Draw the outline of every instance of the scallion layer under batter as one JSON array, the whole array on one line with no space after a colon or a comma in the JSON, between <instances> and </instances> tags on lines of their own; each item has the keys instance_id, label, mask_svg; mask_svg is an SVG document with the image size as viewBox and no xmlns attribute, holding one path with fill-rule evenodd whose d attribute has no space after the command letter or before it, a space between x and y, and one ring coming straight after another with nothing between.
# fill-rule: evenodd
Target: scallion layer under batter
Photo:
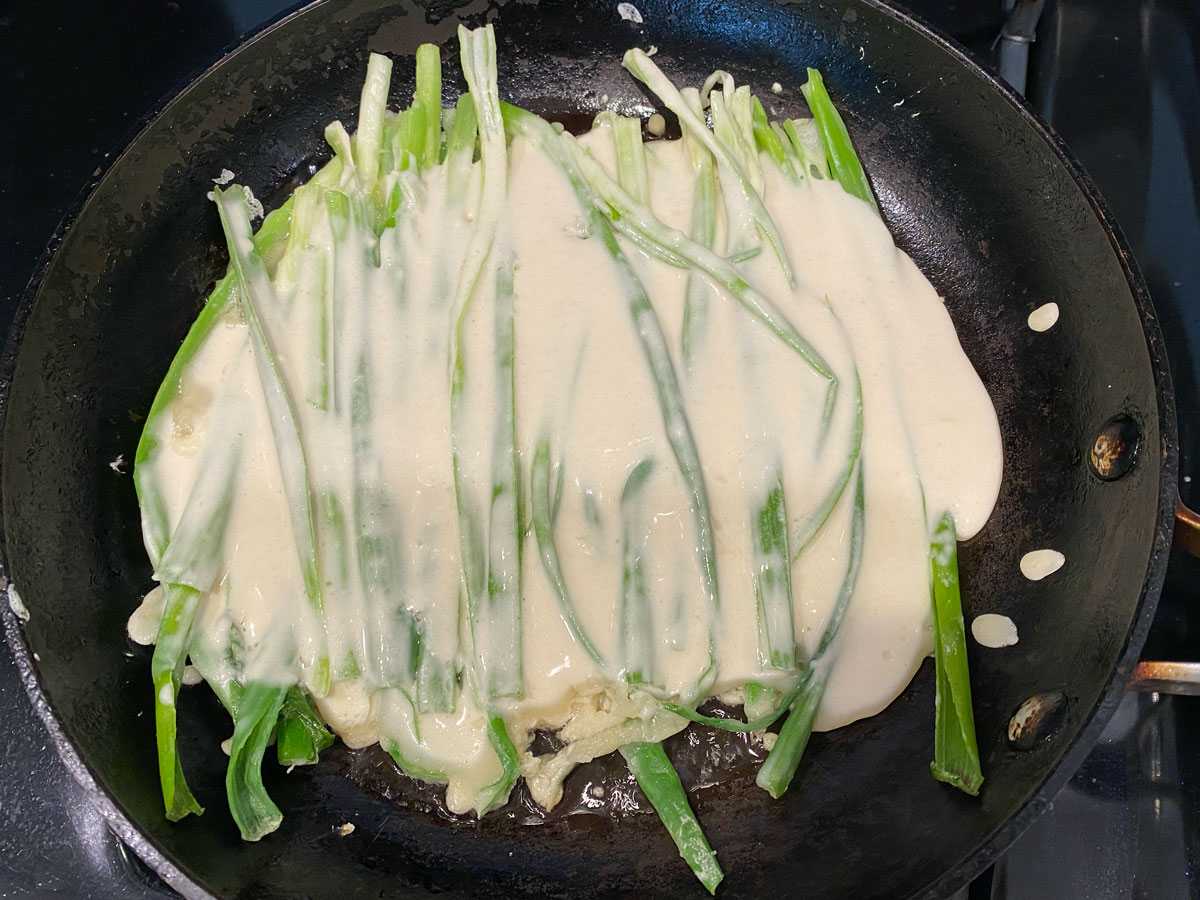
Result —
<instances>
[{"instance_id":1,"label":"scallion layer under batter","mask_svg":"<svg viewBox=\"0 0 1200 900\"><path fill-rule=\"evenodd\" d=\"M154 665L164 796L172 818L198 811L174 752L174 705L187 658L233 713L229 798L243 835L254 840L278 826L279 814L256 780L262 752L274 736L281 762L314 762L331 729L355 748L379 742L412 777L446 783L450 809L482 814L504 802L519 775L542 806L553 807L573 766L620 749L699 877L712 890L721 874L694 820L661 813L682 792L657 742L684 728L710 695L744 703L750 731L793 711L758 781L776 797L789 783L810 729L828 730L881 711L900 693L940 637L939 690L961 707L952 626L931 603L931 539L934 581L948 585L955 541L981 529L998 495L1002 456L995 412L933 287L890 237L818 74L805 88L816 119L772 123L750 91L719 72L701 89L676 90L643 52L630 51L625 63L681 121L683 140L642 142L642 122L605 113L578 139L499 101L491 29L460 33L468 93L443 111L437 48L420 49L414 105L397 114L385 109L391 61L372 55L355 136L335 122L326 132L335 156L254 234L243 192L237 185L214 191L232 261L175 362L148 420L136 467L147 547L161 584L131 621L131 634L157 643ZM564 749L536 757L528 749L534 731L556 731Z\"/></svg>"}]
</instances>

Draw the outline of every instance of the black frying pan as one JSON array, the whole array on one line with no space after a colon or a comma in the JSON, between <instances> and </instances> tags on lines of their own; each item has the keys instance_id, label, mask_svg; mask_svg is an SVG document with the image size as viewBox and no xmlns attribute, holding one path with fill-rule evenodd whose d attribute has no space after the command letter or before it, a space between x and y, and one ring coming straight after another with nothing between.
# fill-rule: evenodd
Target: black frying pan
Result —
<instances>
[{"instance_id":1,"label":"black frying pan","mask_svg":"<svg viewBox=\"0 0 1200 900\"><path fill-rule=\"evenodd\" d=\"M728 873L722 897L873 898L944 894L981 870L1016 837L1081 761L1120 696L1149 624L1164 572L1176 494L1174 411L1160 334L1142 282L1106 211L1055 138L1015 97L946 42L892 9L861 0L783 5L745 0L703 3L639 0L644 25L622 21L613 2L470 3L332 0L283 21L226 58L164 109L111 168L79 213L14 325L8 357L2 480L5 565L33 616L22 630L5 609L9 638L30 690L62 753L124 838L186 896L242 898L476 896L699 896L700 889L652 814L566 817L532 827L513 813L463 825L423 811L424 798L375 751L332 750L320 765L285 776L268 764L268 787L286 814L281 831L254 845L241 842L224 806L221 740L230 730L214 702L199 690L185 696L182 712L184 765L207 814L173 825L163 818L157 778L148 654L125 639L124 622L150 583L131 478L115 459L131 460L145 411L198 305L226 263L215 211L205 198L212 177L228 167L274 206L327 155L320 129L334 117L351 127L368 49L397 56L392 103L408 100L417 43L433 40L447 47L447 100L456 92L454 26L494 19L500 43L500 83L507 100L572 122L607 105L646 112L652 102L618 66L627 46L655 44L667 73L693 85L718 64L768 98L774 80L787 87L773 102L779 113L798 114L804 66L819 66L845 114L894 235L944 296L965 347L994 399L1004 435L1006 470L998 506L984 532L962 550L967 616L988 610L1012 616L1022 632L1019 645L997 652L970 645L978 735L987 784L975 800L932 780L932 665L881 715L814 739L790 792L773 803L745 777L694 793L693 803ZM1128 450L1102 480L1090 464L1095 437L1116 416L1125 417ZM1047 545L1065 552L1067 567L1045 582L1027 582L1016 568L1023 552ZM1036 335L1024 323L1032 308L1053 299L1063 312L1054 330ZM1041 698L1041 723L1010 739L1009 717L1031 697ZM347 820L357 827L348 837L332 830Z\"/></svg>"}]
</instances>

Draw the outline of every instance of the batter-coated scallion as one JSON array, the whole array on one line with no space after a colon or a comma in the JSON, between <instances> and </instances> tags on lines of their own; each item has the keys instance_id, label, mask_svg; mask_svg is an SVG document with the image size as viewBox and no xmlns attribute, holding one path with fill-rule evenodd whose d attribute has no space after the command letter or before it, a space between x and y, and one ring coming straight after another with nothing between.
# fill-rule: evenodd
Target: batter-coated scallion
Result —
<instances>
[{"instance_id":1,"label":"batter-coated scallion","mask_svg":"<svg viewBox=\"0 0 1200 900\"><path fill-rule=\"evenodd\" d=\"M511 428L506 425L512 417L511 271L506 275L499 270L511 265L506 254L492 252L506 185L506 147L495 78L495 42L490 27L475 31L459 30L462 64L471 93L480 142L481 192L456 294L452 356L451 420L453 436L454 468L467 608L485 698L521 694L519 582L515 461ZM470 389L472 363L467 353L465 328L473 303L491 299L496 308L494 338L497 342L495 392L490 404L496 411L495 421L467 428L465 400ZM488 464L475 474L488 483L480 485L467 475L466 466ZM487 425L490 434L480 435L476 428Z\"/></svg>"},{"instance_id":2,"label":"batter-coated scallion","mask_svg":"<svg viewBox=\"0 0 1200 900\"><path fill-rule=\"evenodd\" d=\"M386 103L392 68L392 61L382 54L371 53L368 60L368 68L360 98L358 127L353 140L353 149L358 178L362 189L368 193L374 191L380 168L380 160Z\"/></svg>"},{"instance_id":3,"label":"batter-coated scallion","mask_svg":"<svg viewBox=\"0 0 1200 900\"><path fill-rule=\"evenodd\" d=\"M691 132L684 132L682 138L695 174L690 226L690 238L700 246L712 249L716 236L717 208L717 184L715 167L711 153ZM700 272L691 269L688 273L682 328L682 352L685 366L690 368L705 335L710 297L713 287ZM699 92L694 88L685 88L680 92L683 100L699 118L702 114Z\"/></svg>"},{"instance_id":4,"label":"batter-coated scallion","mask_svg":"<svg viewBox=\"0 0 1200 900\"><path fill-rule=\"evenodd\" d=\"M219 436L208 445L195 487L155 571L164 591L164 606L157 633L151 668L155 697L155 720L161 786L167 817L174 821L203 811L189 790L177 750L177 702L193 626L201 596L213 587L221 572L225 534L237 486L242 443L240 439ZM219 485L219 490L206 489L213 484Z\"/></svg>"},{"instance_id":5,"label":"batter-coated scallion","mask_svg":"<svg viewBox=\"0 0 1200 900\"><path fill-rule=\"evenodd\" d=\"M533 140L566 174L595 234L600 238L616 266L639 342L655 383L657 399L667 438L690 496L696 548L700 563L701 585L708 603L710 624L709 635L710 661L696 687L696 693L703 695L715 677L715 632L712 626L720 609L716 570L716 554L707 494L698 452L661 325L644 287L634 273L615 236L601 216L598 199L588 182L568 157L563 148L577 147L573 141L563 142L547 122L519 108L504 104L505 126Z\"/></svg>"},{"instance_id":6,"label":"batter-coated scallion","mask_svg":"<svg viewBox=\"0 0 1200 900\"><path fill-rule=\"evenodd\" d=\"M822 696L834 661L830 649L837 635L854 592L861 562L865 520L864 475L860 465L854 498L850 530L849 558L844 579L819 643L805 672L798 696L791 702L789 715L779 732L779 736L756 776L756 783L774 798L782 796L793 778L809 739Z\"/></svg>"},{"instance_id":7,"label":"batter-coated scallion","mask_svg":"<svg viewBox=\"0 0 1200 900\"><path fill-rule=\"evenodd\" d=\"M338 406L350 439L348 468L351 478L346 501L335 506L323 494L318 497L318 508L325 514L317 518L335 558L339 547L339 515L348 517L356 580L370 612L365 616L358 642L362 665L378 685L413 688L422 645L418 623L408 608L396 608L403 597L405 578L401 548L401 521L388 491L380 484L383 452L377 445L374 426L376 401L370 375L376 363L370 354L369 323L361 320L356 328L335 310L333 333L334 357L339 361L335 379L341 392ZM328 220L333 237L332 247L334 282L339 294L362 288L361 272L372 273L377 245L369 220L371 213L363 197L331 191L326 194Z\"/></svg>"},{"instance_id":8,"label":"batter-coated scallion","mask_svg":"<svg viewBox=\"0 0 1200 900\"><path fill-rule=\"evenodd\" d=\"M808 68L808 82L801 88L818 128L827 160L829 174L849 193L867 202L878 212L878 206L865 172L855 151L845 124L825 88L822 76L817 69Z\"/></svg>"},{"instance_id":9,"label":"batter-coated scallion","mask_svg":"<svg viewBox=\"0 0 1200 900\"><path fill-rule=\"evenodd\" d=\"M766 153L780 170L793 182L798 179L793 163L793 154L789 153L790 148L784 143L779 134L768 120L760 100L756 97L752 97L752 118L755 143L758 151Z\"/></svg>"},{"instance_id":10,"label":"batter-coated scallion","mask_svg":"<svg viewBox=\"0 0 1200 900\"><path fill-rule=\"evenodd\" d=\"M218 189L214 192L248 326L259 378L265 398L288 504L293 536L307 600L317 616L316 655L308 685L315 694L322 696L328 690L331 674L324 631L324 604L315 543L311 495L305 454L290 395L277 364L271 343L259 313L260 304L274 302L273 289L265 266L250 238L250 223L244 192L236 186L229 190Z\"/></svg>"},{"instance_id":11,"label":"batter-coated scallion","mask_svg":"<svg viewBox=\"0 0 1200 900\"><path fill-rule=\"evenodd\" d=\"M441 158L442 143L441 70L440 50L436 44L421 44L416 51L416 84L413 106L423 110L426 131L419 161L420 168L427 169L438 164Z\"/></svg>"},{"instance_id":12,"label":"batter-coated scallion","mask_svg":"<svg viewBox=\"0 0 1200 900\"><path fill-rule=\"evenodd\" d=\"M689 804L677 773L660 743L633 743L619 748L637 782L673 839L682 857L708 891L714 893L724 875L696 817Z\"/></svg>"},{"instance_id":13,"label":"batter-coated scallion","mask_svg":"<svg viewBox=\"0 0 1200 900\"><path fill-rule=\"evenodd\" d=\"M746 177L752 189L761 197L764 186L761 163L755 149L751 109L753 99L748 86L737 86L730 74L719 70L709 77L700 91L702 98L707 98L714 137L726 148ZM726 203L730 245L727 249L734 252L741 252L756 246L761 249L761 243L752 243L745 239L747 233L756 234L756 222L753 215L745 215L748 211L736 203ZM720 91L711 90L718 83L721 87Z\"/></svg>"},{"instance_id":14,"label":"batter-coated scallion","mask_svg":"<svg viewBox=\"0 0 1200 900\"><path fill-rule=\"evenodd\" d=\"M816 374L830 384L825 415L831 412L836 378L828 364L772 301L754 289L730 262L661 222L649 209L635 202L571 136L565 133L560 138L566 157L589 189L587 195L594 209L623 234L632 231L688 261L691 266L706 273L802 358Z\"/></svg>"},{"instance_id":15,"label":"batter-coated scallion","mask_svg":"<svg viewBox=\"0 0 1200 900\"><path fill-rule=\"evenodd\" d=\"M209 633L206 640L193 639L190 643L188 653L190 664L194 666L232 717L236 718L244 688L242 681L243 669L240 649L241 641L239 627L232 622L227 628L215 630Z\"/></svg>"},{"instance_id":16,"label":"batter-coated scallion","mask_svg":"<svg viewBox=\"0 0 1200 900\"><path fill-rule=\"evenodd\" d=\"M185 337L154 397L139 439L134 462L134 479L142 520L145 542L152 565L156 566L170 538L170 527L166 511L166 502L154 477L153 464L159 445L156 434L158 424L179 392L183 375L231 302L237 302L238 291L235 273L228 271L217 283ZM266 216L257 234L252 238L255 251L267 263L279 256L287 242L294 200L290 197L284 204Z\"/></svg>"},{"instance_id":17,"label":"batter-coated scallion","mask_svg":"<svg viewBox=\"0 0 1200 900\"><path fill-rule=\"evenodd\" d=\"M737 733L750 733L766 729L786 713L791 704L800 694L807 682L806 678L802 678L788 692L784 693L778 703L769 712L745 722L736 719L704 715L689 707L667 701L662 704L663 708L681 717L717 729Z\"/></svg>"},{"instance_id":18,"label":"batter-coated scallion","mask_svg":"<svg viewBox=\"0 0 1200 900\"><path fill-rule=\"evenodd\" d=\"M791 539L791 550L794 560L808 545L824 526L850 481L861 454L863 431L863 404L861 380L856 366L854 373L854 418L851 435L850 451L846 456L842 467L831 488L822 498L819 504L799 526Z\"/></svg>"},{"instance_id":19,"label":"batter-coated scallion","mask_svg":"<svg viewBox=\"0 0 1200 900\"><path fill-rule=\"evenodd\" d=\"M334 736L320 718L306 694L296 685L287 691L276 725L276 747L278 763L284 766L311 765L318 761L320 752L333 744Z\"/></svg>"},{"instance_id":20,"label":"batter-coated scallion","mask_svg":"<svg viewBox=\"0 0 1200 900\"><path fill-rule=\"evenodd\" d=\"M494 714L488 719L487 734L489 743L501 763L501 774L496 780L484 788L483 795L476 801L476 807L480 815L505 803L520 774L520 756L509 734L503 717Z\"/></svg>"},{"instance_id":21,"label":"batter-coated scallion","mask_svg":"<svg viewBox=\"0 0 1200 900\"><path fill-rule=\"evenodd\" d=\"M977 795L983 781L975 733L957 563L956 534L953 516L949 512L942 514L931 540L932 597L935 637L935 757L930 767L934 777L972 795ZM809 68L809 82L802 89L819 131L830 174L849 193L869 203L878 214L879 208L842 118L829 97L819 71Z\"/></svg>"},{"instance_id":22,"label":"batter-coated scallion","mask_svg":"<svg viewBox=\"0 0 1200 900\"><path fill-rule=\"evenodd\" d=\"M190 813L201 814L203 809L190 791L178 752L176 710L182 673L186 660L188 639L201 593L185 585L164 585L164 607L151 665L151 670L155 694L155 721L160 782L166 815L169 820L178 821Z\"/></svg>"},{"instance_id":23,"label":"batter-coated scallion","mask_svg":"<svg viewBox=\"0 0 1200 900\"><path fill-rule=\"evenodd\" d=\"M977 794L983 782L974 724L963 617L958 574L956 529L952 515L945 512L935 529L931 543L932 594L935 629L935 669L936 685L934 759L930 770L936 779L949 783L972 796Z\"/></svg>"},{"instance_id":24,"label":"batter-coated scallion","mask_svg":"<svg viewBox=\"0 0 1200 900\"><path fill-rule=\"evenodd\" d=\"M651 598L648 593L645 556L649 551L647 511L642 498L643 489L655 467L655 460L648 456L633 466L625 480L620 501L621 519L622 577L621 596L618 608L618 633L623 675L629 683L655 683L655 653Z\"/></svg>"},{"instance_id":25,"label":"batter-coated scallion","mask_svg":"<svg viewBox=\"0 0 1200 900\"><path fill-rule=\"evenodd\" d=\"M751 530L754 544L753 570L755 605L758 630L759 661L764 668L790 670L796 666L796 644L794 628L791 569L786 501L781 475L777 470L775 483L769 491L766 500L754 513Z\"/></svg>"},{"instance_id":26,"label":"batter-coated scallion","mask_svg":"<svg viewBox=\"0 0 1200 900\"><path fill-rule=\"evenodd\" d=\"M643 50L635 48L627 51L622 63L638 80L643 82L679 119L681 126L697 137L709 150L717 161L718 174L727 205L735 203L744 207L774 251L788 281L794 282L793 271L778 230L746 173L736 160L734 152L714 136L703 121L684 100L679 91Z\"/></svg>"},{"instance_id":27,"label":"batter-coated scallion","mask_svg":"<svg viewBox=\"0 0 1200 900\"><path fill-rule=\"evenodd\" d=\"M451 420L464 578L467 582L466 599L481 697L489 713L488 739L502 766L503 773L477 807L481 813L503 803L520 773L519 756L497 709L497 698L522 696L524 689L521 665L520 533L515 426L512 257L496 236L507 190L507 147L497 83L496 44L491 24L473 31L458 27L461 65L473 102L480 152L481 188L453 306ZM464 401L470 375L464 342L465 319L480 287L493 301L494 392L489 405L493 412L486 452L467 450L468 442L480 439L467 428ZM488 468L469 484L463 469L475 457Z\"/></svg>"},{"instance_id":28,"label":"batter-coated scallion","mask_svg":"<svg viewBox=\"0 0 1200 900\"><path fill-rule=\"evenodd\" d=\"M830 178L828 165L819 130L812 119L785 120L782 126L785 135L788 139L793 152L796 154L805 177L820 180Z\"/></svg>"},{"instance_id":29,"label":"batter-coated scallion","mask_svg":"<svg viewBox=\"0 0 1200 900\"><path fill-rule=\"evenodd\" d=\"M417 763L405 756L399 744L395 740L386 742L385 748L402 772L410 777L433 783L446 783L447 775L443 770L434 768Z\"/></svg>"},{"instance_id":30,"label":"batter-coated scallion","mask_svg":"<svg viewBox=\"0 0 1200 900\"><path fill-rule=\"evenodd\" d=\"M533 531L541 557L543 568L559 602L560 616L571 637L603 671L606 666L606 660L588 635L577 615L564 574L560 565L553 532L554 516L554 506L551 483L552 460L549 440L544 438L537 443L531 469L530 498L531 502Z\"/></svg>"},{"instance_id":31,"label":"batter-coated scallion","mask_svg":"<svg viewBox=\"0 0 1200 900\"><path fill-rule=\"evenodd\" d=\"M447 201L450 208L457 208L465 201L470 181L469 174L477 138L477 124L474 99L469 92L460 96L456 104L452 122L446 141L446 154L444 163L446 167Z\"/></svg>"},{"instance_id":32,"label":"batter-coated scallion","mask_svg":"<svg viewBox=\"0 0 1200 900\"><path fill-rule=\"evenodd\" d=\"M235 722L226 777L226 792L230 810L244 840L256 841L277 829L282 820L282 814L267 793L263 784L261 768L264 755L289 688L261 682L252 681L246 686Z\"/></svg>"},{"instance_id":33,"label":"batter-coated scallion","mask_svg":"<svg viewBox=\"0 0 1200 900\"><path fill-rule=\"evenodd\" d=\"M524 690L521 662L521 534L517 468L513 269L512 257L496 250L500 258L495 268L494 313L493 321L496 397L493 407L492 478L489 515L488 580L487 609L481 613L488 619L489 643L503 650L501 659L484 663L490 679L488 691L493 696L521 696Z\"/></svg>"},{"instance_id":34,"label":"batter-coated scallion","mask_svg":"<svg viewBox=\"0 0 1200 900\"><path fill-rule=\"evenodd\" d=\"M641 203L648 206L650 201L649 186L645 149L642 140L640 119L620 116L613 116L611 120L617 152L617 172L622 187Z\"/></svg>"}]
</instances>

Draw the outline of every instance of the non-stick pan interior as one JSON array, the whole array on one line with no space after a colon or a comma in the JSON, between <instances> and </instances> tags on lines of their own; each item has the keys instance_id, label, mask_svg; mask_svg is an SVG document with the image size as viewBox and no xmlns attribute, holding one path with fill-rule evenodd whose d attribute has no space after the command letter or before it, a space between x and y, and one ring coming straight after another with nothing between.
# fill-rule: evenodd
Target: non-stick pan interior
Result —
<instances>
[{"instance_id":1,"label":"non-stick pan interior","mask_svg":"<svg viewBox=\"0 0 1200 900\"><path fill-rule=\"evenodd\" d=\"M454 30L459 21L497 24L502 95L530 109L567 118L608 106L647 113L654 103L618 66L629 46L658 46L657 62L678 81L696 84L717 65L750 84L775 115L799 115L805 66L819 66L848 121L893 232L946 299L964 345L995 401L1004 434L1006 472L999 505L988 527L962 551L967 613L1002 612L1018 623L1020 643L1002 651L970 646L977 726L987 781L980 799L970 799L931 779L933 682L930 664L887 712L813 740L790 792L776 803L745 779L696 792L693 802L728 875L722 896L904 897L947 888L984 864L1041 801L1039 791L1064 760L1076 759L1120 689L1109 680L1137 654L1161 575L1164 467L1170 475L1173 433L1156 387L1164 371L1149 307L1103 218L1051 141L1018 106L939 42L885 9L853 0L786 6L763 2L638 2L642 24L621 18L614 2L470 4L362 1L325 3L292 18L231 55L162 112L107 174L78 217L48 268L19 335L7 406L2 465L6 568L32 614L24 632L40 688L78 757L136 827L196 885L224 898L472 896L699 896L700 889L651 813L612 818L581 815L533 826L505 816L459 825L423 811L384 757L335 748L321 765L287 775L267 764L267 785L286 815L281 831L256 844L241 843L225 808L221 743L230 726L202 687L185 694L181 709L185 767L206 814L172 825L164 819L158 790L148 653L125 638L125 619L151 584L129 470L143 418L176 347L225 262L216 213L204 195L224 167L272 207L328 155L321 128L336 117L351 127L369 49L396 57L392 103L408 102L414 48L427 40L444 45L447 102L459 91ZM1123 479L1102 483L1087 468L1088 450L1100 425L1118 412L1133 416L1143 431L1139 463ZM1012 748L1005 731L1014 710L1036 693L1065 699L1031 749ZM1023 552L1046 546L1066 553L1066 568L1042 583L1024 580L1017 566ZM1058 325L1039 335L1025 325L1030 310L1052 300L1062 309Z\"/></svg>"}]
</instances>

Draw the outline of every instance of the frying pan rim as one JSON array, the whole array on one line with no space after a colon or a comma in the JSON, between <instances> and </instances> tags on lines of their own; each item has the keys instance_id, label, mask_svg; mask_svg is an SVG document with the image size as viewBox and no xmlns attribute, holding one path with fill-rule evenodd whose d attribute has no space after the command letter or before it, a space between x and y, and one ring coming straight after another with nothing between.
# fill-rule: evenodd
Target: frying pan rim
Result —
<instances>
[{"instance_id":1,"label":"frying pan rim","mask_svg":"<svg viewBox=\"0 0 1200 900\"><path fill-rule=\"evenodd\" d=\"M1178 487L1178 439L1173 385L1164 341L1147 285L1126 238L1092 179L1051 126L992 69L975 61L957 41L910 11L898 9L883 0L855 0L921 33L999 94L1052 150L1088 203L1105 232L1126 277L1141 323L1154 381L1159 430L1160 478L1155 533L1134 618L1116 663L1086 719L1055 766L1030 791L1022 806L981 842L974 851L911 900L929 900L946 897L974 879L993 863L1042 812L1081 766L1101 734L1122 698L1151 626L1165 579L1173 538Z\"/></svg>"},{"instance_id":2,"label":"frying pan rim","mask_svg":"<svg viewBox=\"0 0 1200 900\"><path fill-rule=\"evenodd\" d=\"M1032 788L1020 807L961 861L948 869L918 897L944 897L979 875L1036 819L1083 762L1120 701L1151 624L1166 573L1173 531L1177 493L1178 445L1173 387L1161 331L1147 287L1124 235L1095 186L1060 137L996 72L972 59L961 45L916 15L879 0L854 0L919 33L1003 98L1049 148L1073 180L1105 232L1125 276L1140 319L1155 386L1160 445L1158 505L1155 532L1134 617L1117 662L1086 719L1055 766ZM89 769L66 734L44 690L21 623L7 603L0 603L0 619L22 683L62 762L119 837L168 884L189 900L220 900L186 871L153 838L143 833L104 784ZM155 120L228 61L272 32L327 1L314 0L286 11L225 47L214 61L157 102L86 184L44 248L20 297L0 355L0 442L7 426L8 401L19 345L38 292L63 240L111 170L139 142ZM0 587L7 586L7 543L0 504ZM0 460L0 491L4 483Z\"/></svg>"},{"instance_id":3,"label":"frying pan rim","mask_svg":"<svg viewBox=\"0 0 1200 900\"><path fill-rule=\"evenodd\" d=\"M160 116L180 101L229 60L277 28L319 6L327 0L309 0L293 6L225 45L209 63L197 68L161 95L114 147L85 183L39 256L29 280L19 299L0 352L0 451L7 434L9 395L21 341L41 286L64 240L109 174L132 150ZM5 639L16 664L20 680L61 761L112 830L135 855L186 900L222 900L174 862L169 853L142 831L108 788L87 766L64 730L43 686L22 624L9 602L0 601L0 619L3 623ZM3 490L4 479L3 456L0 452L0 589L9 588L7 535L4 525Z\"/></svg>"}]
</instances>

